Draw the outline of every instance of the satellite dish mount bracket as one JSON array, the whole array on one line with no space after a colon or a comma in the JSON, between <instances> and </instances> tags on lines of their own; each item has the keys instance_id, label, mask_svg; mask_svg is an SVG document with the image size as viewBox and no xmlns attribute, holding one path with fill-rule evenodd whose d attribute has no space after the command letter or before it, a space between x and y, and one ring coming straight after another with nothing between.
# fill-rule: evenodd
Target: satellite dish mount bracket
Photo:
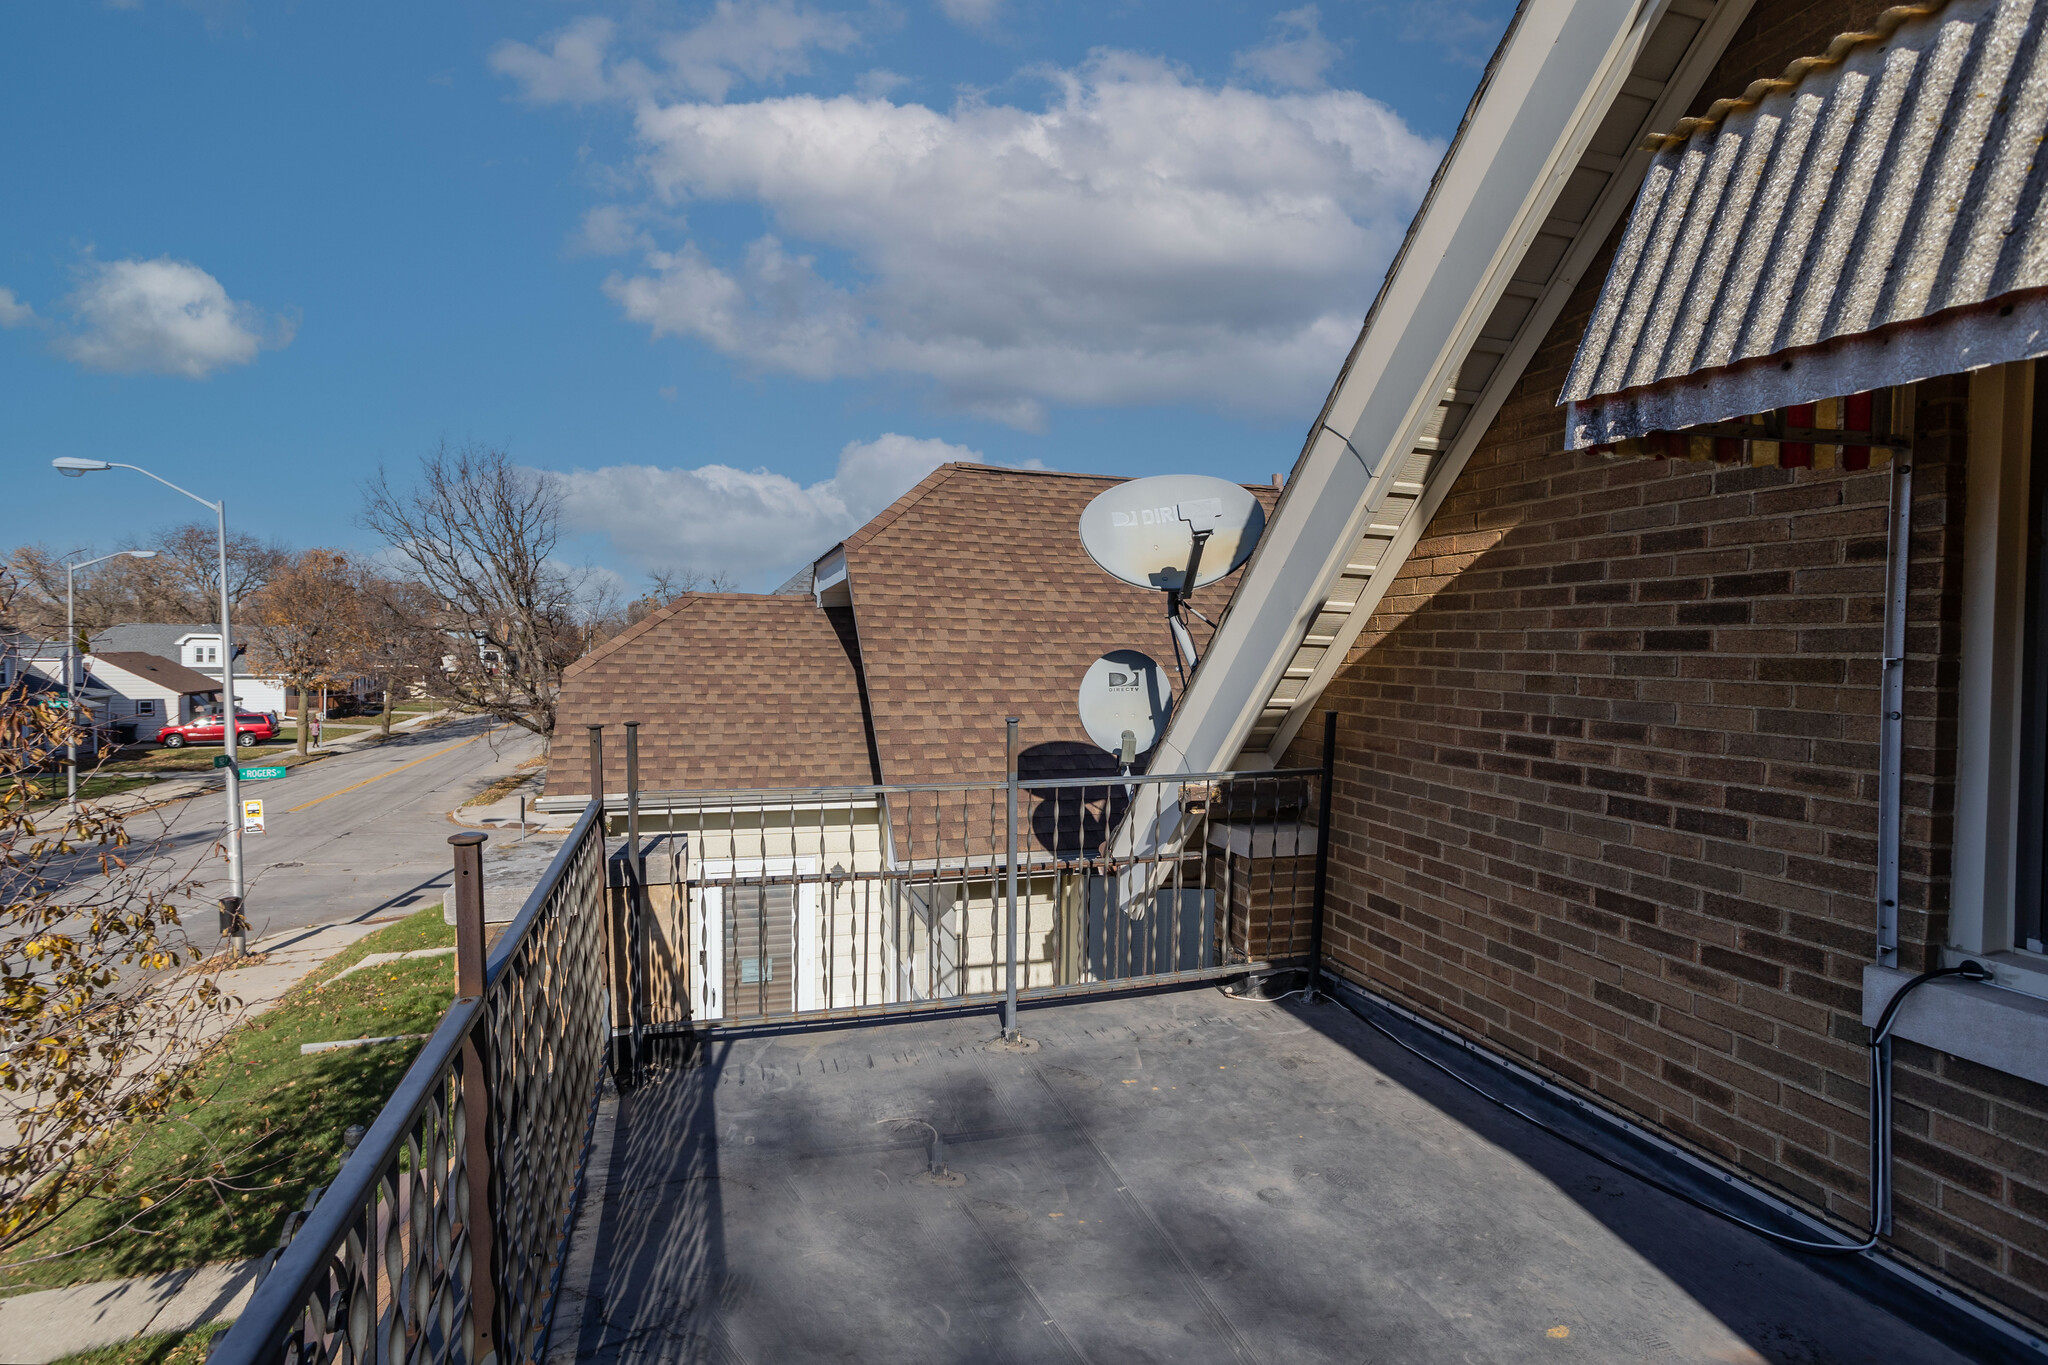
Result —
<instances>
[{"instance_id":1,"label":"satellite dish mount bracket","mask_svg":"<svg viewBox=\"0 0 2048 1365\"><path fill-rule=\"evenodd\" d=\"M1170 636L1174 644L1176 666L1184 689L1186 684L1186 673L1197 661L1194 643L1182 617L1186 597L1190 595L1197 578L1204 548L1212 533L1209 528L1196 528L1184 514L1181 519L1190 524L1192 544L1186 568L1177 586L1167 589L1167 617Z\"/></svg>"}]
</instances>

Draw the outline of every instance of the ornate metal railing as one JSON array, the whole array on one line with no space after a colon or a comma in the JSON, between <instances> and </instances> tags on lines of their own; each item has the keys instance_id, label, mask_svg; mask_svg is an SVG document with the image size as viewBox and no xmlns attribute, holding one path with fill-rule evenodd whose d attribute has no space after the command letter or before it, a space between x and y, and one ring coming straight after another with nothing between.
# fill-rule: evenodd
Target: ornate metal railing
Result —
<instances>
[{"instance_id":1,"label":"ornate metal railing","mask_svg":"<svg viewBox=\"0 0 2048 1365\"><path fill-rule=\"evenodd\" d=\"M604 955L605 848L599 805L590 804L530 897L485 961L479 834L454 836L458 931L457 998L385 1107L260 1281L248 1306L213 1349L209 1365L352 1365L535 1360L543 1350L588 1153L609 1037Z\"/></svg>"},{"instance_id":2,"label":"ornate metal railing","mask_svg":"<svg viewBox=\"0 0 2048 1365\"><path fill-rule=\"evenodd\" d=\"M628 840L610 859L609 963L619 1062L630 1075L649 1037L704 1028L861 1018L999 1003L1013 1032L1018 1000L1122 990L1309 965L1317 957L1330 780L1327 770L1024 777L1015 770L1003 781L719 791L640 791L630 746L627 793L607 798L615 828L623 814Z\"/></svg>"}]
</instances>

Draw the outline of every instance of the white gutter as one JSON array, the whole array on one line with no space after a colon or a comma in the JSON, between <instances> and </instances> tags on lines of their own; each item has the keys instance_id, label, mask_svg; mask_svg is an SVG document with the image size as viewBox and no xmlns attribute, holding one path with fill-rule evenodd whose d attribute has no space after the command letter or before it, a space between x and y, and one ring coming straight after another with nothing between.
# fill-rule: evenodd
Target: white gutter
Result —
<instances>
[{"instance_id":1,"label":"white gutter","mask_svg":"<svg viewBox=\"0 0 2048 1365\"><path fill-rule=\"evenodd\" d=\"M1526 0L1397 258L1199 669L1175 711L1150 772L1191 772L1272 767L1306 717L1606 237L1628 207L1649 158L1642 137L1682 116L1751 4L1745 0ZM1477 352L1496 358L1483 389L1459 388L1460 373ZM1445 450L1433 434L1449 411L1463 418ZM1361 542L1375 542L1373 564L1359 563Z\"/></svg>"}]
</instances>

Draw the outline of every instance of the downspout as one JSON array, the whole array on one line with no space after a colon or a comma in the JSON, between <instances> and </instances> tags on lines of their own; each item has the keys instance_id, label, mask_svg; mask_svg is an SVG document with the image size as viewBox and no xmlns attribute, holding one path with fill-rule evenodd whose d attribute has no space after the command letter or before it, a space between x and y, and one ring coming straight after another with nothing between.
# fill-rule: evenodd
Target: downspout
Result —
<instances>
[{"instance_id":1,"label":"downspout","mask_svg":"<svg viewBox=\"0 0 2048 1365\"><path fill-rule=\"evenodd\" d=\"M1902 819L1903 716L1914 451L1898 451L1892 461L1881 651L1877 879L1877 964L1896 969L1899 960L1900 882ZM1872 1032L1869 1103L1870 1223L1873 1235L1889 1236L1892 1231L1892 1041L1888 1027ZM1903 386L1891 394L1889 430L1911 430L1912 390ZM1905 997L1902 990L1893 1008Z\"/></svg>"}]
</instances>

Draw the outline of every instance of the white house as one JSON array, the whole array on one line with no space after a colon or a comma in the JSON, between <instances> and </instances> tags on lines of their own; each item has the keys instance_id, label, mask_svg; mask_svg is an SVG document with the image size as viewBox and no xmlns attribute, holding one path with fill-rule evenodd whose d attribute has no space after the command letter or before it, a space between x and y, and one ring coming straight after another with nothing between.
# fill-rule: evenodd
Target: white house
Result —
<instances>
[{"instance_id":1,"label":"white house","mask_svg":"<svg viewBox=\"0 0 2048 1365\"><path fill-rule=\"evenodd\" d=\"M147 652L213 678L215 691L219 689L221 637L217 627L182 623L126 623L103 630L92 638L93 649L102 654L118 652ZM287 684L277 676L252 673L246 655L235 661L236 704L243 710L285 713Z\"/></svg>"},{"instance_id":2,"label":"white house","mask_svg":"<svg viewBox=\"0 0 2048 1365\"><path fill-rule=\"evenodd\" d=\"M133 725L137 739L153 739L157 728L165 724L190 720L196 711L217 698L220 682L163 657L139 652L105 652L85 655L79 662L80 678L79 695L89 708L95 724ZM65 663L59 654L27 661L30 668L42 676L61 682Z\"/></svg>"}]
</instances>

